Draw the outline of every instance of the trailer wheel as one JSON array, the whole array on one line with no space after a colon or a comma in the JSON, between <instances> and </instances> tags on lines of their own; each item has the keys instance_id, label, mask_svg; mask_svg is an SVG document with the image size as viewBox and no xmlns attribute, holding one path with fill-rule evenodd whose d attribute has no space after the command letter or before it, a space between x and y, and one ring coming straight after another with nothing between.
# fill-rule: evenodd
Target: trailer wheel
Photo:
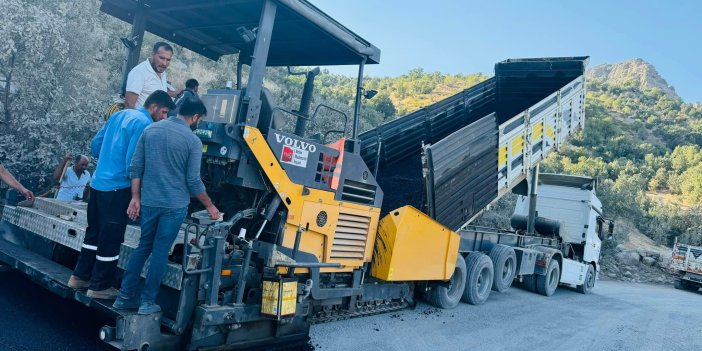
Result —
<instances>
[{"instance_id":1,"label":"trailer wheel","mask_svg":"<svg viewBox=\"0 0 702 351\"><path fill-rule=\"evenodd\" d=\"M468 255L466 264L467 268L466 282L466 286L462 296L462 301L466 302L473 305L479 305L484 303L488 298L492 288L494 275L493 264L488 256L479 252L475 252Z\"/></svg>"},{"instance_id":2,"label":"trailer wheel","mask_svg":"<svg viewBox=\"0 0 702 351\"><path fill-rule=\"evenodd\" d=\"M532 274L528 275L524 275L523 278L523 282L522 284L524 289L528 291L536 293L537 292L536 285L536 276L535 274Z\"/></svg>"},{"instance_id":3,"label":"trailer wheel","mask_svg":"<svg viewBox=\"0 0 702 351\"><path fill-rule=\"evenodd\" d=\"M681 289L681 290L686 288L686 286L685 282L681 279L680 280L679 278L674 280L674 288L677 289Z\"/></svg>"},{"instance_id":4,"label":"trailer wheel","mask_svg":"<svg viewBox=\"0 0 702 351\"><path fill-rule=\"evenodd\" d=\"M585 280L583 284L577 286L577 291L583 294L587 294L591 293L592 289L594 288L595 282L595 276L594 269L592 265L589 265Z\"/></svg>"},{"instance_id":5,"label":"trailer wheel","mask_svg":"<svg viewBox=\"0 0 702 351\"><path fill-rule=\"evenodd\" d=\"M492 290L497 291L501 293L507 291L512 284L516 273L516 255L513 248L499 244L494 246L490 252L490 259L492 260L494 268L494 278L492 286Z\"/></svg>"},{"instance_id":6,"label":"trailer wheel","mask_svg":"<svg viewBox=\"0 0 702 351\"><path fill-rule=\"evenodd\" d=\"M443 309L451 309L456 307L460 301L466 284L466 263L463 257L459 253L456 263L455 270L447 286L443 284L441 285L437 284L432 286L429 290L424 293L424 297L428 303Z\"/></svg>"},{"instance_id":7,"label":"trailer wheel","mask_svg":"<svg viewBox=\"0 0 702 351\"><path fill-rule=\"evenodd\" d=\"M555 292L560 280L560 267L559 262L555 259L551 259L547 268L545 275L536 275L536 286L538 293L539 293L545 296L551 296Z\"/></svg>"}]
</instances>

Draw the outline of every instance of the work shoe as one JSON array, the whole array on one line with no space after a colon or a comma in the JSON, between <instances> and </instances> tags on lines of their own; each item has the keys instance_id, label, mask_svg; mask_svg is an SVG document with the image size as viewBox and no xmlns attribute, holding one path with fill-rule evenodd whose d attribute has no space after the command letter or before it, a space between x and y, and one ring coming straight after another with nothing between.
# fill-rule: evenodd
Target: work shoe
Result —
<instances>
[{"instance_id":1,"label":"work shoe","mask_svg":"<svg viewBox=\"0 0 702 351\"><path fill-rule=\"evenodd\" d=\"M137 309L140 305L136 298L128 299L123 298L122 296L118 296L113 305L114 308L121 310Z\"/></svg>"},{"instance_id":2,"label":"work shoe","mask_svg":"<svg viewBox=\"0 0 702 351\"><path fill-rule=\"evenodd\" d=\"M89 288L91 282L83 280L74 275L71 275L68 282L68 286L71 288L76 289L85 289Z\"/></svg>"},{"instance_id":3,"label":"work shoe","mask_svg":"<svg viewBox=\"0 0 702 351\"><path fill-rule=\"evenodd\" d=\"M103 299L107 300L116 299L119 295L119 290L115 289L114 287L110 287L110 288L102 290L90 290L90 288L87 292L87 296L93 299Z\"/></svg>"},{"instance_id":4,"label":"work shoe","mask_svg":"<svg viewBox=\"0 0 702 351\"><path fill-rule=\"evenodd\" d=\"M148 302L144 302L139 306L138 313L140 315L148 315L156 313L161 312L161 310L160 306L154 303Z\"/></svg>"}]
</instances>

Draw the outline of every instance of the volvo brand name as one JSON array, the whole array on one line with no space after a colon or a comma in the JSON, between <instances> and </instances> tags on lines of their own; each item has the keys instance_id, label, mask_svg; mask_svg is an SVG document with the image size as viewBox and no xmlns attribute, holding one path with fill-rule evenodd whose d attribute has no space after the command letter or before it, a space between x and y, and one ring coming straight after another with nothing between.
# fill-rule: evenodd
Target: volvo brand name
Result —
<instances>
[{"instance_id":1,"label":"volvo brand name","mask_svg":"<svg viewBox=\"0 0 702 351\"><path fill-rule=\"evenodd\" d=\"M316 152L316 146L312 143L299 140L283 135L274 132L277 142L295 148L306 150L310 152Z\"/></svg>"}]
</instances>

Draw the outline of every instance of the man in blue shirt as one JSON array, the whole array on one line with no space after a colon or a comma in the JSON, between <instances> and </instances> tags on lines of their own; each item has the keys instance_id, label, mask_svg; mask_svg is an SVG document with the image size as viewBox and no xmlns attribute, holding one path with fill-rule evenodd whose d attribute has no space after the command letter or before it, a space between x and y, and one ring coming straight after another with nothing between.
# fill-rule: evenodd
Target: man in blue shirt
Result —
<instances>
[{"instance_id":1,"label":"man in blue shirt","mask_svg":"<svg viewBox=\"0 0 702 351\"><path fill-rule=\"evenodd\" d=\"M127 109L113 114L93 139L90 152L99 160L91 184L90 197L87 210L88 224L77 265L68 283L70 287L78 289L88 288L87 295L92 298L103 299L114 299L119 291L112 286L128 219L126 212L131 198L130 182L128 169L139 138L146 127L165 118L170 109L176 108L168 93L159 90L152 93L139 110Z\"/></svg>"}]
</instances>

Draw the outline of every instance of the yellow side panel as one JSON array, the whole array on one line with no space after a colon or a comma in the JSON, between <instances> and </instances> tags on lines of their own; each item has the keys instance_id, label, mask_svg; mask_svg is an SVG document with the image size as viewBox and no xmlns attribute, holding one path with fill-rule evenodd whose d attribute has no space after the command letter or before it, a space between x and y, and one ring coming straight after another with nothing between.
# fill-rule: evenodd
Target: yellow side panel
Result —
<instances>
[{"instance_id":1,"label":"yellow side panel","mask_svg":"<svg viewBox=\"0 0 702 351\"><path fill-rule=\"evenodd\" d=\"M376 240L371 269L371 276L387 281L449 280L454 271L459 247L460 236L411 206L405 206L390 213L381 220Z\"/></svg>"},{"instance_id":2,"label":"yellow side panel","mask_svg":"<svg viewBox=\"0 0 702 351\"><path fill-rule=\"evenodd\" d=\"M512 144L511 157L514 157L522 153L524 145L524 136L522 135L518 135L512 140Z\"/></svg>"},{"instance_id":3,"label":"yellow side panel","mask_svg":"<svg viewBox=\"0 0 702 351\"><path fill-rule=\"evenodd\" d=\"M299 247L300 251L315 255L320 262L327 262L324 255L327 239L327 235L310 230L302 232ZM282 243L284 247L293 248L298 226L286 224L283 241Z\"/></svg>"},{"instance_id":4,"label":"yellow side panel","mask_svg":"<svg viewBox=\"0 0 702 351\"><path fill-rule=\"evenodd\" d=\"M507 151L508 146L506 145L504 145L500 147L498 153L498 164L500 167L504 165L506 165L507 161L508 149Z\"/></svg>"},{"instance_id":5,"label":"yellow side panel","mask_svg":"<svg viewBox=\"0 0 702 351\"><path fill-rule=\"evenodd\" d=\"M535 141L541 139L543 135L543 122L539 122L534 125L532 133L532 140Z\"/></svg>"},{"instance_id":6,"label":"yellow side panel","mask_svg":"<svg viewBox=\"0 0 702 351\"><path fill-rule=\"evenodd\" d=\"M546 124L546 134L551 140L555 140L555 133L553 128L550 124Z\"/></svg>"}]
</instances>

